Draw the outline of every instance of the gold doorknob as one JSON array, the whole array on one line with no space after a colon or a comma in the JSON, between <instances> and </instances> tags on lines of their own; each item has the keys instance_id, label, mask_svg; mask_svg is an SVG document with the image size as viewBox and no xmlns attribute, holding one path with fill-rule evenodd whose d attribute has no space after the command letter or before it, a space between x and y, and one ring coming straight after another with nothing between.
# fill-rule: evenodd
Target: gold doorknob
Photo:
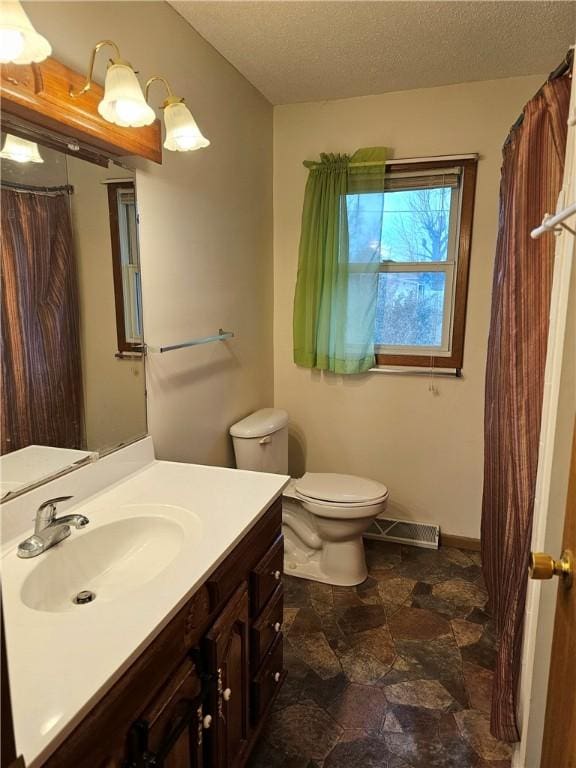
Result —
<instances>
[{"instance_id":1,"label":"gold doorknob","mask_svg":"<svg viewBox=\"0 0 576 768\"><path fill-rule=\"evenodd\" d=\"M561 576L566 587L570 587L572 583L573 573L574 569L573 564L573 558L572 554L569 550L565 550L562 554L561 558L557 560L545 553L531 553L529 571L530 578L539 580L546 579L551 579L554 575Z\"/></svg>"}]
</instances>

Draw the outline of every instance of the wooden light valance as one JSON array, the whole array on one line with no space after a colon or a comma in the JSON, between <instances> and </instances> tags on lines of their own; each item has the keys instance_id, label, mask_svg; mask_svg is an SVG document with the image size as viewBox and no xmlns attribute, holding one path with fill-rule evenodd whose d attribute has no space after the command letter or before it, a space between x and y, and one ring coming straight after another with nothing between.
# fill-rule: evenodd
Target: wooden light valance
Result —
<instances>
[{"instance_id":1,"label":"wooden light valance","mask_svg":"<svg viewBox=\"0 0 576 768\"><path fill-rule=\"evenodd\" d=\"M70 154L82 156L95 162L105 162L107 158L111 159L129 156L139 156L158 163L162 163L161 124L157 118L151 125L137 128L125 128L105 121L96 110L103 95L103 88L94 82L90 91L77 98L70 97L70 90L81 90L86 77L70 69L54 58L49 58L39 64L22 65L6 64L0 65L0 88L2 123L2 130L52 146Z\"/></svg>"}]
</instances>

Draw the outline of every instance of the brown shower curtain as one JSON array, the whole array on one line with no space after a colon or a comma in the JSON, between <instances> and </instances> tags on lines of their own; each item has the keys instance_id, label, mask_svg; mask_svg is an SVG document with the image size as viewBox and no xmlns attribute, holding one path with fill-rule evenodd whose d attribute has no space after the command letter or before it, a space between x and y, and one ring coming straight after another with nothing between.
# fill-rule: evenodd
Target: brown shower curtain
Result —
<instances>
[{"instance_id":1,"label":"brown shower curtain","mask_svg":"<svg viewBox=\"0 0 576 768\"><path fill-rule=\"evenodd\" d=\"M551 234L532 241L529 231L539 224L545 212L554 212L562 183L570 90L569 73L548 81L525 107L522 120L513 129L504 147L500 194L499 228L494 278L486 379L484 488L482 520L482 556L484 573L495 623L498 648L492 702L491 729L496 738L515 742L519 736L516 719L516 696L519 673L538 454L555 238Z\"/></svg>"},{"instance_id":2,"label":"brown shower curtain","mask_svg":"<svg viewBox=\"0 0 576 768\"><path fill-rule=\"evenodd\" d=\"M3 188L1 194L1 318L2 366L1 399L2 412L1 449L2 454L33 444L70 448L83 448L83 404L79 325L79 305L68 196L68 192L46 193Z\"/></svg>"}]
</instances>

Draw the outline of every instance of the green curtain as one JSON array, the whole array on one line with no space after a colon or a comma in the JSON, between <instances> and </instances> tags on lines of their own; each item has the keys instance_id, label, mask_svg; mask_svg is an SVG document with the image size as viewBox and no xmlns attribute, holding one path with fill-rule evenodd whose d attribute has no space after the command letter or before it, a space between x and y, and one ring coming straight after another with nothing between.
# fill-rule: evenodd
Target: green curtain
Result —
<instances>
[{"instance_id":1,"label":"green curtain","mask_svg":"<svg viewBox=\"0 0 576 768\"><path fill-rule=\"evenodd\" d=\"M303 208L298 270L293 319L294 360L297 365L344 374L362 373L374 366L374 333L378 286L378 275L384 198L385 148L367 148L350 155L322 154L319 162L304 162L309 171Z\"/></svg>"}]
</instances>

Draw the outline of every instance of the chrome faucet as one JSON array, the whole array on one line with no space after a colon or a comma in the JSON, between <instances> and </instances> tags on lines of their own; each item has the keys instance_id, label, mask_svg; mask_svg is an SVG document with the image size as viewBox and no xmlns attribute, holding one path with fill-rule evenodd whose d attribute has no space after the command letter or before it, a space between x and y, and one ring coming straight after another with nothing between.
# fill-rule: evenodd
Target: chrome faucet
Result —
<instances>
[{"instance_id":1,"label":"chrome faucet","mask_svg":"<svg viewBox=\"0 0 576 768\"><path fill-rule=\"evenodd\" d=\"M69 536L71 531L70 526L81 528L89 524L89 519L83 515L73 514L56 517L57 504L72 499L72 496L64 496L48 500L41 504L36 513L34 534L19 544L17 552L18 557L29 558L37 556Z\"/></svg>"}]
</instances>

